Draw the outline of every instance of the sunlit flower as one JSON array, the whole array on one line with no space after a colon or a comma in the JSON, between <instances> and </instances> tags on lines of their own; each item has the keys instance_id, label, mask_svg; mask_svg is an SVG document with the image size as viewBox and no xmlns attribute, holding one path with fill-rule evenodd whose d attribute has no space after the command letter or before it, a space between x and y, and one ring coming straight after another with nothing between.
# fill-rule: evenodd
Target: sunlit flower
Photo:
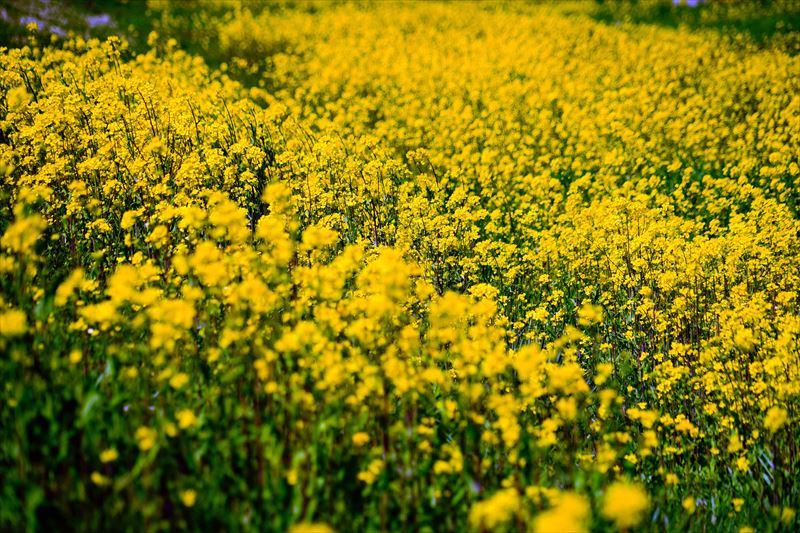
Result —
<instances>
[{"instance_id":1,"label":"sunlit flower","mask_svg":"<svg viewBox=\"0 0 800 533\"><path fill-rule=\"evenodd\" d=\"M648 496L644 489L639 485L627 482L616 482L607 488L603 500L602 515L615 523L618 528L624 529L636 526L643 518L650 505Z\"/></svg>"}]
</instances>

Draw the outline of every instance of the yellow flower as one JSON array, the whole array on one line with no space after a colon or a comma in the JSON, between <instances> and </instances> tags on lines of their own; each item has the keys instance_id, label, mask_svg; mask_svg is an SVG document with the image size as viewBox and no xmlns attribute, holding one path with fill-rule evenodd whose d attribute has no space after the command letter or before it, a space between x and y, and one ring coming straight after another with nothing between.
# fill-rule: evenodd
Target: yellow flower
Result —
<instances>
[{"instance_id":1,"label":"yellow flower","mask_svg":"<svg viewBox=\"0 0 800 533\"><path fill-rule=\"evenodd\" d=\"M107 477L103 475L96 471L95 471L90 475L91 480L95 485L102 486L106 486L110 484L111 480Z\"/></svg>"},{"instance_id":2,"label":"yellow flower","mask_svg":"<svg viewBox=\"0 0 800 533\"><path fill-rule=\"evenodd\" d=\"M171 387L175 389L179 389L188 383L190 379L188 374L182 372L177 374L176 374L171 378L169 382Z\"/></svg>"},{"instance_id":3,"label":"yellow flower","mask_svg":"<svg viewBox=\"0 0 800 533\"><path fill-rule=\"evenodd\" d=\"M368 434L364 432L356 432L352 437L352 441L354 445L360 447L364 445L369 442L370 438Z\"/></svg>"},{"instance_id":4,"label":"yellow flower","mask_svg":"<svg viewBox=\"0 0 800 533\"><path fill-rule=\"evenodd\" d=\"M186 409L178 411L177 416L178 425L180 429L186 429L190 428L196 424L197 419L193 411Z\"/></svg>"},{"instance_id":5,"label":"yellow flower","mask_svg":"<svg viewBox=\"0 0 800 533\"><path fill-rule=\"evenodd\" d=\"M19 336L25 333L27 329L27 321L26 314L22 311L17 309L14 309L3 312L0 316L0 335L10 337L15 336Z\"/></svg>"},{"instance_id":6,"label":"yellow flower","mask_svg":"<svg viewBox=\"0 0 800 533\"><path fill-rule=\"evenodd\" d=\"M734 434L730 439L727 449L728 453L736 453L742 449L742 445L738 435Z\"/></svg>"},{"instance_id":7,"label":"yellow flower","mask_svg":"<svg viewBox=\"0 0 800 533\"><path fill-rule=\"evenodd\" d=\"M84 281L84 273L83 269L79 268L74 270L64 282L60 284L56 291L55 299L55 303L57 306L61 306L65 305L76 289L79 288Z\"/></svg>"},{"instance_id":8,"label":"yellow flower","mask_svg":"<svg viewBox=\"0 0 800 533\"><path fill-rule=\"evenodd\" d=\"M338 239L338 234L330 229L320 225L312 225L307 228L303 234L302 239L303 249L308 250L326 247L334 244Z\"/></svg>"},{"instance_id":9,"label":"yellow flower","mask_svg":"<svg viewBox=\"0 0 800 533\"><path fill-rule=\"evenodd\" d=\"M597 366L597 374L594 381L599 386L604 384L608 379L611 375L614 369L613 364L605 362L607 363L599 363Z\"/></svg>"},{"instance_id":10,"label":"yellow flower","mask_svg":"<svg viewBox=\"0 0 800 533\"><path fill-rule=\"evenodd\" d=\"M142 214L142 210L130 210L123 213L121 221L120 226L123 230L127 230L131 228L136 222L136 218Z\"/></svg>"},{"instance_id":11,"label":"yellow flower","mask_svg":"<svg viewBox=\"0 0 800 533\"><path fill-rule=\"evenodd\" d=\"M491 531L498 529L504 524L513 519L521 509L521 500L519 494L516 489L510 488L500 490L485 500L478 502L472 506L469 515L470 524L477 528L483 528Z\"/></svg>"},{"instance_id":12,"label":"yellow flower","mask_svg":"<svg viewBox=\"0 0 800 533\"><path fill-rule=\"evenodd\" d=\"M537 533L575 533L589 530L586 523L590 515L590 505L584 496L567 492L559 495L554 507L539 514L534 521L533 531Z\"/></svg>"},{"instance_id":13,"label":"yellow flower","mask_svg":"<svg viewBox=\"0 0 800 533\"><path fill-rule=\"evenodd\" d=\"M784 426L788 417L788 411L779 407L773 406L768 410L764 419L764 426L770 433L774 433Z\"/></svg>"},{"instance_id":14,"label":"yellow flower","mask_svg":"<svg viewBox=\"0 0 800 533\"><path fill-rule=\"evenodd\" d=\"M38 239L47 225L46 221L38 213L28 217L18 219L8 226L0 241L0 245L9 249L10 251L22 254L30 250Z\"/></svg>"},{"instance_id":15,"label":"yellow flower","mask_svg":"<svg viewBox=\"0 0 800 533\"><path fill-rule=\"evenodd\" d=\"M100 458L101 462L105 463L109 463L115 461L118 457L118 451L114 448L109 448L100 453Z\"/></svg>"},{"instance_id":16,"label":"yellow flower","mask_svg":"<svg viewBox=\"0 0 800 533\"><path fill-rule=\"evenodd\" d=\"M20 85L9 89L6 95L6 98L8 109L14 111L27 104L31 99L31 95L29 94L24 86Z\"/></svg>"},{"instance_id":17,"label":"yellow flower","mask_svg":"<svg viewBox=\"0 0 800 533\"><path fill-rule=\"evenodd\" d=\"M82 309L80 311L81 316L92 322L99 323L107 323L113 321L117 316L117 306L114 301L109 300L96 304L89 305Z\"/></svg>"},{"instance_id":18,"label":"yellow flower","mask_svg":"<svg viewBox=\"0 0 800 533\"><path fill-rule=\"evenodd\" d=\"M607 488L603 503L602 512L603 516L613 521L618 528L625 529L635 526L640 523L649 508L649 498L646 492L640 485L628 482L616 482Z\"/></svg>"},{"instance_id":19,"label":"yellow flower","mask_svg":"<svg viewBox=\"0 0 800 533\"><path fill-rule=\"evenodd\" d=\"M180 499L184 506L189 507L194 506L197 498L197 494L195 490L191 489L187 489L180 492Z\"/></svg>"},{"instance_id":20,"label":"yellow flower","mask_svg":"<svg viewBox=\"0 0 800 533\"><path fill-rule=\"evenodd\" d=\"M262 201L266 203L270 209L271 213L278 214L282 214L288 212L290 205L293 200L292 190L284 183L278 182L267 185L262 192Z\"/></svg>"},{"instance_id":21,"label":"yellow flower","mask_svg":"<svg viewBox=\"0 0 800 533\"><path fill-rule=\"evenodd\" d=\"M124 264L119 266L113 274L109 278L106 293L112 301L118 304L130 300L134 300L139 293L138 287L141 281L136 267L130 265Z\"/></svg>"},{"instance_id":22,"label":"yellow flower","mask_svg":"<svg viewBox=\"0 0 800 533\"><path fill-rule=\"evenodd\" d=\"M157 436L156 431L151 428L145 426L141 426L136 430L135 437L141 450L146 451L150 450L155 444Z\"/></svg>"},{"instance_id":23,"label":"yellow flower","mask_svg":"<svg viewBox=\"0 0 800 533\"><path fill-rule=\"evenodd\" d=\"M744 472L748 470L750 464L748 459L744 456L739 456L736 462L737 467L740 471Z\"/></svg>"},{"instance_id":24,"label":"yellow flower","mask_svg":"<svg viewBox=\"0 0 800 533\"><path fill-rule=\"evenodd\" d=\"M682 507L690 514L694 513L696 509L696 500L693 496L688 496L682 500Z\"/></svg>"},{"instance_id":25,"label":"yellow flower","mask_svg":"<svg viewBox=\"0 0 800 533\"><path fill-rule=\"evenodd\" d=\"M734 344L738 347L745 351L747 351L751 349L755 343L755 338L752 330L746 328L742 328L735 333L734 338Z\"/></svg>"},{"instance_id":26,"label":"yellow flower","mask_svg":"<svg viewBox=\"0 0 800 533\"><path fill-rule=\"evenodd\" d=\"M588 326L602 322L603 318L603 307L589 303L587 303L578 309L578 323L582 326Z\"/></svg>"},{"instance_id":27,"label":"yellow flower","mask_svg":"<svg viewBox=\"0 0 800 533\"><path fill-rule=\"evenodd\" d=\"M571 421L575 419L578 413L577 405L576 401L574 397L568 397L559 399L556 405L559 414L564 421Z\"/></svg>"},{"instance_id":28,"label":"yellow flower","mask_svg":"<svg viewBox=\"0 0 800 533\"><path fill-rule=\"evenodd\" d=\"M366 470L360 472L357 477L361 481L362 481L368 485L370 485L375 482L380 474L384 468L384 462L380 459L374 459L368 466Z\"/></svg>"}]
</instances>

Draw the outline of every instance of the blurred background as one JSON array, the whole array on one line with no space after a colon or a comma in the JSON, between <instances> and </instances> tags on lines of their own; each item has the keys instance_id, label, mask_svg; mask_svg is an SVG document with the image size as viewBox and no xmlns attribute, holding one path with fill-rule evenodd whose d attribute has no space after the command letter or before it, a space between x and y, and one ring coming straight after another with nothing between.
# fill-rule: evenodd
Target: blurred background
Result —
<instances>
[{"instance_id":1,"label":"blurred background","mask_svg":"<svg viewBox=\"0 0 800 533\"><path fill-rule=\"evenodd\" d=\"M229 19L246 12L257 16L259 12L288 10L313 11L330 9L345 2L369 7L370 1L347 2L336 0L137 0L3 0L0 4L0 46L23 46L31 31L55 40L71 35L104 38L112 34L127 37L134 52L147 49L147 36L152 31L175 38L181 48L193 53L199 53L213 64L230 58L226 52L214 45L213 29L218 19ZM569 16L586 16L607 24L648 24L723 32L766 46L778 47L794 55L800 50L800 3L796 0L562 0L558 1L500 2L484 2L489 8L520 9L529 4L547 4ZM245 48L235 54L263 53L263 50L249 50Z\"/></svg>"}]
</instances>

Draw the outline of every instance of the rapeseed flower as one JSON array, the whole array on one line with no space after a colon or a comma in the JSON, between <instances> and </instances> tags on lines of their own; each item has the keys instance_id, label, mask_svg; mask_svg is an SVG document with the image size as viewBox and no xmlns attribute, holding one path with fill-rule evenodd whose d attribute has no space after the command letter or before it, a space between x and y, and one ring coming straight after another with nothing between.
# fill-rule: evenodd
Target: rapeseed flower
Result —
<instances>
[{"instance_id":1,"label":"rapeseed flower","mask_svg":"<svg viewBox=\"0 0 800 533\"><path fill-rule=\"evenodd\" d=\"M179 495L180 499L184 506L188 507L192 507L195 505L197 498L197 492L192 489L188 489L181 491Z\"/></svg>"},{"instance_id":2,"label":"rapeseed flower","mask_svg":"<svg viewBox=\"0 0 800 533\"><path fill-rule=\"evenodd\" d=\"M640 485L623 481L619 481L609 486L606 490L603 498L602 515L612 521L619 529L626 529L638 525L643 519L650 505L648 495Z\"/></svg>"},{"instance_id":3,"label":"rapeseed flower","mask_svg":"<svg viewBox=\"0 0 800 533\"><path fill-rule=\"evenodd\" d=\"M116 461L119 456L117 450L114 448L109 448L100 453L100 459L102 463L108 463Z\"/></svg>"},{"instance_id":4,"label":"rapeseed flower","mask_svg":"<svg viewBox=\"0 0 800 533\"><path fill-rule=\"evenodd\" d=\"M474 504L470 512L470 523L475 527L484 528L490 530L496 530L513 519L515 515L521 511L522 502L516 489L509 488L498 491L487 499Z\"/></svg>"},{"instance_id":5,"label":"rapeseed flower","mask_svg":"<svg viewBox=\"0 0 800 533\"><path fill-rule=\"evenodd\" d=\"M780 407L772 406L766 413L764 420L764 426L770 433L774 433L786 424L788 414L786 410Z\"/></svg>"},{"instance_id":6,"label":"rapeseed flower","mask_svg":"<svg viewBox=\"0 0 800 533\"><path fill-rule=\"evenodd\" d=\"M178 427L183 430L191 428L197 424L197 418L192 410L185 409L177 412L177 419Z\"/></svg>"},{"instance_id":7,"label":"rapeseed flower","mask_svg":"<svg viewBox=\"0 0 800 533\"><path fill-rule=\"evenodd\" d=\"M28 327L26 314L21 310L17 309L5 310L7 311L0 312L0 335L10 337L22 335L26 332Z\"/></svg>"}]
</instances>

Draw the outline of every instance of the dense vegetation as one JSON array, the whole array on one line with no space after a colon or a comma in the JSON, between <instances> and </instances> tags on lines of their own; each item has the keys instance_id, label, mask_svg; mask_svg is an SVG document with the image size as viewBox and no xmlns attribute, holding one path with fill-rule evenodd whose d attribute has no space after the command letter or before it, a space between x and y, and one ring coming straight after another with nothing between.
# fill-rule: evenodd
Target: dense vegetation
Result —
<instances>
[{"instance_id":1,"label":"dense vegetation","mask_svg":"<svg viewBox=\"0 0 800 533\"><path fill-rule=\"evenodd\" d=\"M793 3L707 2L698 8L644 2L474 3L228 3L208 1L191 3L152 2L121 35L95 40L86 28L60 38L39 27L7 32L0 68L0 530L23 530L466 530L796 530L800 497L800 300L800 61Z\"/></svg>"}]
</instances>

